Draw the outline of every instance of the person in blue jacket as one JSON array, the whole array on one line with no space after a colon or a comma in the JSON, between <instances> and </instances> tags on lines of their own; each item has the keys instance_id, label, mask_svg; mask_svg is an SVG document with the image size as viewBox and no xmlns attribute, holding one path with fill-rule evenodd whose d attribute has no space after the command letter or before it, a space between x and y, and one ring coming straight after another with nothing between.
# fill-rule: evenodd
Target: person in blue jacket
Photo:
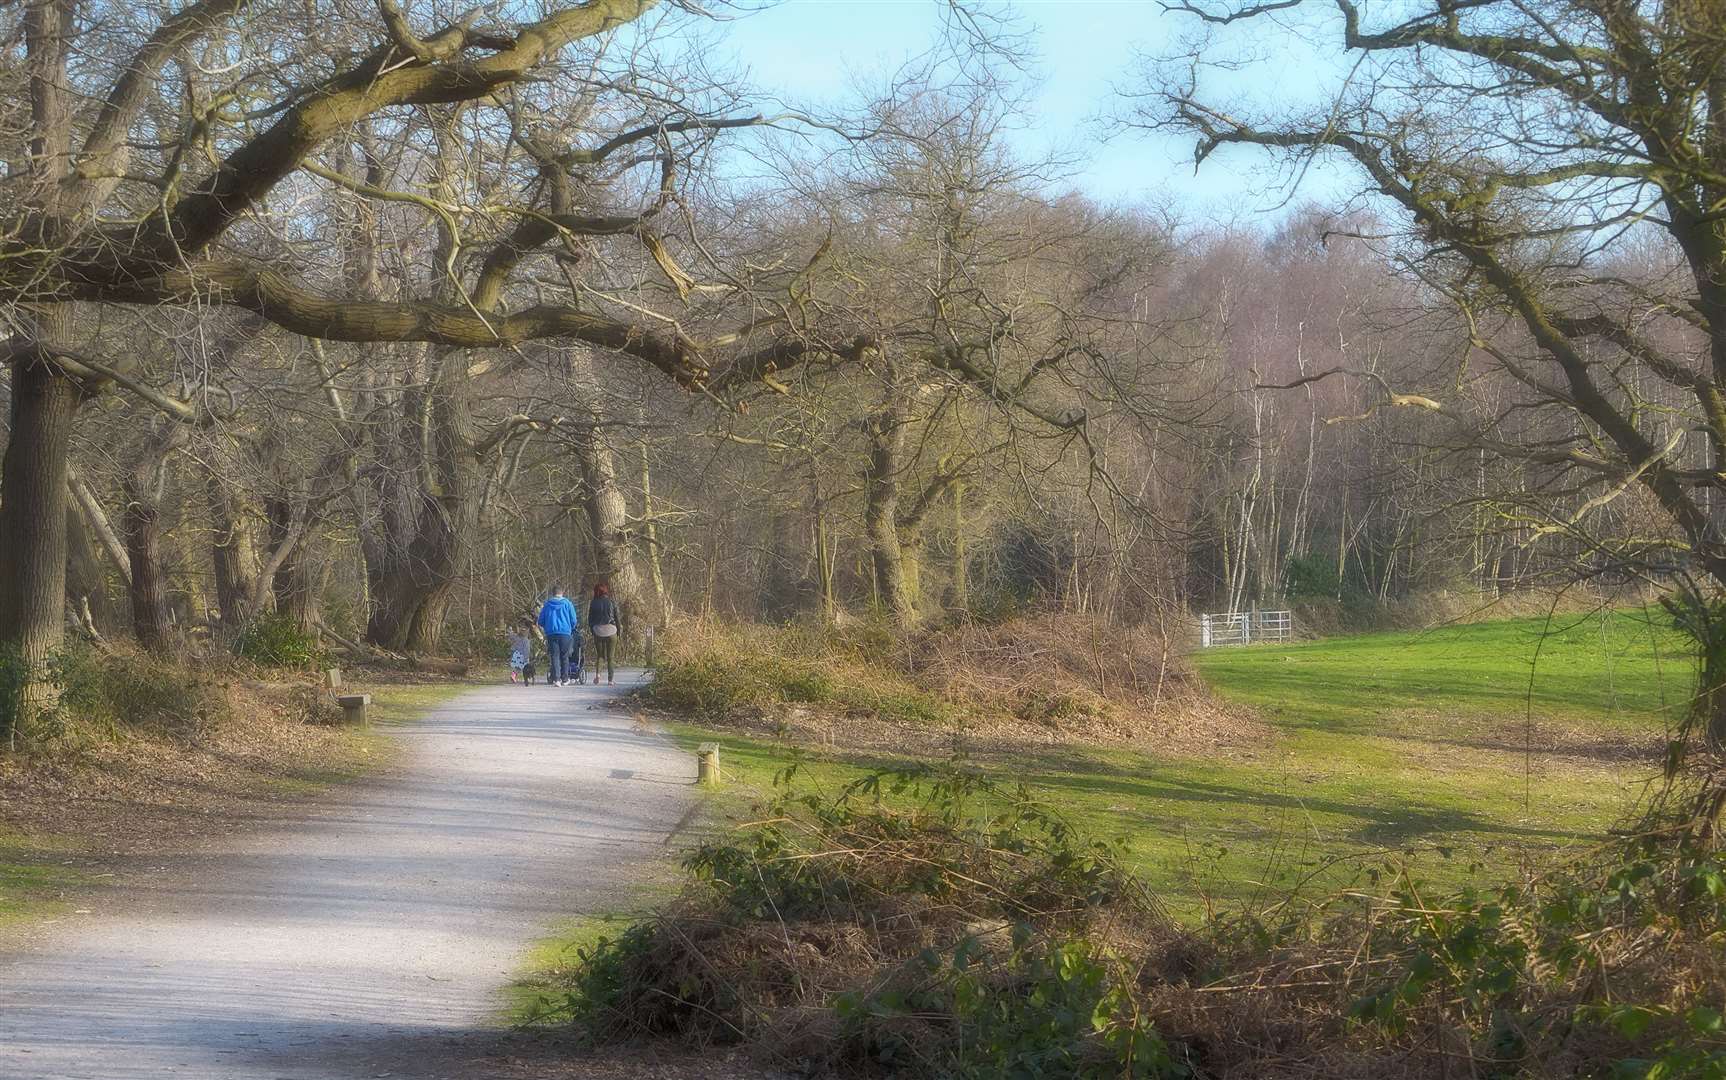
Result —
<instances>
[{"instance_id":1,"label":"person in blue jacket","mask_svg":"<svg viewBox=\"0 0 1726 1080\"><path fill-rule=\"evenodd\" d=\"M565 595L562 585L553 585L551 597L541 606L538 616L538 623L545 636L549 658L548 685L567 686L571 678L570 665L574 636L578 630L578 616L574 605Z\"/></svg>"}]
</instances>

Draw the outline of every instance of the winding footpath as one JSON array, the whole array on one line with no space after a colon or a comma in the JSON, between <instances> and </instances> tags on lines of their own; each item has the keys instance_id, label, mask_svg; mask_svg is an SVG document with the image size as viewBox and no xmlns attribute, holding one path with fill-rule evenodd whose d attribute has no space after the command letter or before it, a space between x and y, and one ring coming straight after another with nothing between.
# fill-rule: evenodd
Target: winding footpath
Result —
<instances>
[{"instance_id":1,"label":"winding footpath","mask_svg":"<svg viewBox=\"0 0 1726 1080\"><path fill-rule=\"evenodd\" d=\"M0 956L0 1076L8 1080L320 1080L447 1075L429 1062L453 1045L496 1028L504 987L530 944L565 918L616 903L693 807L693 761L664 740L638 729L612 699L626 688L505 685L469 691L392 734L404 744L400 763L387 777L337 789L292 823L209 842L185 857L151 860L154 869L50 927L19 954Z\"/></svg>"}]
</instances>

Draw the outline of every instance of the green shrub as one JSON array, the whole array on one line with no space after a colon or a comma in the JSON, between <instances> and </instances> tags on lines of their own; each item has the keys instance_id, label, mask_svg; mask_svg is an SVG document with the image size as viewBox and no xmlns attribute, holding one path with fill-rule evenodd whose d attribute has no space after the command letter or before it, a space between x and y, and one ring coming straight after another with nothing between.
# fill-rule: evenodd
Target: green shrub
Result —
<instances>
[{"instance_id":1,"label":"green shrub","mask_svg":"<svg viewBox=\"0 0 1726 1080\"><path fill-rule=\"evenodd\" d=\"M301 670L310 670L327 666L328 655L315 635L302 631L293 619L277 614L260 616L246 624L232 644L235 655L262 667Z\"/></svg>"},{"instance_id":2,"label":"green shrub","mask_svg":"<svg viewBox=\"0 0 1726 1080\"><path fill-rule=\"evenodd\" d=\"M111 736L123 727L146 728L183 738L194 738L229 716L232 706L221 683L202 670L192 670L143 653L107 653L88 645L76 645L61 652L50 665L51 676L59 690L59 713L66 728L78 723L104 726Z\"/></svg>"},{"instance_id":3,"label":"green shrub","mask_svg":"<svg viewBox=\"0 0 1726 1080\"><path fill-rule=\"evenodd\" d=\"M784 701L800 703L822 703L835 699L836 687L830 675L818 670L811 669L791 673L780 682L779 692Z\"/></svg>"},{"instance_id":4,"label":"green shrub","mask_svg":"<svg viewBox=\"0 0 1726 1080\"><path fill-rule=\"evenodd\" d=\"M156 730L179 738L194 739L230 715L232 707L225 688L205 671L192 671L150 654L107 650L82 642L71 644L50 658L45 674L55 693L56 704L13 733L18 743L44 744L118 737L128 728ZM24 667L15 653L0 655L0 740L14 723L18 690L22 687Z\"/></svg>"},{"instance_id":5,"label":"green shrub","mask_svg":"<svg viewBox=\"0 0 1726 1080\"><path fill-rule=\"evenodd\" d=\"M954 721L954 706L880 664L881 658L899 648L889 627L869 621L841 629L817 624L800 624L782 628L754 628L742 634L719 628L670 647L647 693L659 704L701 719L722 721L735 718L745 711L787 705L830 706L849 713L872 714L889 722L942 727Z\"/></svg>"},{"instance_id":6,"label":"green shrub","mask_svg":"<svg viewBox=\"0 0 1726 1080\"><path fill-rule=\"evenodd\" d=\"M650 693L654 699L671 708L700 717L726 719L745 707L768 705L778 700L778 682L771 677L767 666L758 661L734 656L705 655L666 663L656 670Z\"/></svg>"},{"instance_id":7,"label":"green shrub","mask_svg":"<svg viewBox=\"0 0 1726 1080\"><path fill-rule=\"evenodd\" d=\"M1681 845L1655 832L1591 853L1564 869L1492 888L1437 893L1393 858L1366 870L1357 889L1293 896L1186 928L1171 926L1108 846L1088 842L1026 793L954 768L878 770L830 796L792 789L793 766L752 824L698 847L684 863L692 881L679 902L582 956L562 1016L597 1039L671 1035L699 1044L743 1041L777 1064L812 1075L864 1071L935 1077L1080 1077L1449 1076L1460 1058L1481 1078L1601 1077L1628 1080L1726 1080L1726 854L1704 842Z\"/></svg>"},{"instance_id":8,"label":"green shrub","mask_svg":"<svg viewBox=\"0 0 1726 1080\"><path fill-rule=\"evenodd\" d=\"M578 946L575 950L575 966L559 998L547 998L542 1005L543 1011L536 1019L566 1022L576 1017L594 1017L614 1014L622 1007L634 970L644 963L652 947L653 931L651 922L631 924L615 937L602 936L590 945Z\"/></svg>"},{"instance_id":9,"label":"green shrub","mask_svg":"<svg viewBox=\"0 0 1726 1080\"><path fill-rule=\"evenodd\" d=\"M1133 1005L1130 976L1110 955L1082 937L1045 936L1024 923L1011 927L1012 947L1007 956L990 962L987 948L972 934L947 951L926 950L911 967L916 981L840 995L833 1005L852 1038L863 1038L870 1058L884 1065L914 1063L910 1071L977 1080L1000 1077L1123 1078L1174 1078L1192 1075ZM916 1029L902 1020L926 1014L950 1016L954 1034L931 1061L917 1063L932 1049L900 1034Z\"/></svg>"}]
</instances>

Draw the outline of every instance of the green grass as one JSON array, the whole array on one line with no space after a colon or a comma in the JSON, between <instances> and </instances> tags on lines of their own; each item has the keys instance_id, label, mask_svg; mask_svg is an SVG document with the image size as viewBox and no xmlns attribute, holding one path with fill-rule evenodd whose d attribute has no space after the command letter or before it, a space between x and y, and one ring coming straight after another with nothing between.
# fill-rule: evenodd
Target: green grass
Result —
<instances>
[{"instance_id":1,"label":"green grass","mask_svg":"<svg viewBox=\"0 0 1726 1080\"><path fill-rule=\"evenodd\" d=\"M501 1020L512 1025L532 1024L548 1019L568 1019L560 1009L569 993L565 986L579 961L579 952L623 931L656 904L669 900L675 893L670 862L663 866L665 880L656 879L634 884L626 898L611 909L578 916L558 924L531 946L518 965L518 975L502 990Z\"/></svg>"},{"instance_id":2,"label":"green grass","mask_svg":"<svg viewBox=\"0 0 1726 1080\"><path fill-rule=\"evenodd\" d=\"M1669 706L1682 706L1690 691L1692 664L1686 640L1658 614L1623 611L1520 619L1445 627L1423 632L1342 637L1287 647L1268 646L1207 650L1195 658L1204 677L1227 696L1261 708L1281 726L1347 734L1383 735L1395 730L1418 736L1434 711L1478 731L1481 721L1526 716L1604 732L1642 732Z\"/></svg>"},{"instance_id":3,"label":"green grass","mask_svg":"<svg viewBox=\"0 0 1726 1080\"><path fill-rule=\"evenodd\" d=\"M1683 638L1657 618L1620 612L1466 625L1418 633L1367 635L1285 646L1214 650L1194 658L1204 679L1226 700L1248 707L1274 730L1272 738L1245 754L1163 758L1125 748L1058 747L998 768L1005 779L1022 779L1094 835L1119 839L1127 858L1150 876L1176 911L1194 911L1213 901L1244 901L1315 874L1332 884L1386 858L1412 858L1425 878L1448 885L1596 842L1657 768L1657 736L1688 697L1692 669ZM742 792L764 789L793 753L771 742L680 724L673 733L686 744L718 737L734 805ZM811 748L801 753L810 782L836 787L871 762ZM1569 732L1566 754L1523 753L1547 747L1555 731Z\"/></svg>"},{"instance_id":4,"label":"green grass","mask_svg":"<svg viewBox=\"0 0 1726 1080\"><path fill-rule=\"evenodd\" d=\"M367 726L341 729L340 734L343 745L340 753L330 760L297 768L282 775L263 777L258 782L270 791L289 796L312 796L341 784L352 782L389 763L400 748L399 743L389 737L387 729L410 723L444 702L471 688L469 684L453 682L426 684L389 684L365 690L372 695Z\"/></svg>"},{"instance_id":5,"label":"green grass","mask_svg":"<svg viewBox=\"0 0 1726 1080\"><path fill-rule=\"evenodd\" d=\"M56 914L66 909L65 892L91 881L86 874L62 864L60 857L76 853L83 846L74 838L56 835L35 835L27 837L0 830L0 932L26 921Z\"/></svg>"},{"instance_id":6,"label":"green grass","mask_svg":"<svg viewBox=\"0 0 1726 1080\"><path fill-rule=\"evenodd\" d=\"M412 722L438 706L457 696L474 688L476 684L464 682L437 682L421 684L387 684L365 690L373 696L368 712L368 719L371 725L391 726Z\"/></svg>"}]
</instances>

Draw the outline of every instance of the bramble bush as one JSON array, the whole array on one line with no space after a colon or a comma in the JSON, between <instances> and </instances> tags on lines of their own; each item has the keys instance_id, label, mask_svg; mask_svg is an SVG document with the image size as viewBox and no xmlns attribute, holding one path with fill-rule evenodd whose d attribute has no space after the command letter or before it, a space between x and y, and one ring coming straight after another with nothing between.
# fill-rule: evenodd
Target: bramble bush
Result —
<instances>
[{"instance_id":1,"label":"bramble bush","mask_svg":"<svg viewBox=\"0 0 1726 1080\"><path fill-rule=\"evenodd\" d=\"M1130 990L1131 968L1120 961L1098 928L1153 930L1167 920L1109 846L1089 843L1038 801L964 770L889 770L865 776L830 799L796 790L788 769L760 824L695 849L684 863L694 883L680 903L618 936L581 951L559 1016L598 1040L649 1034L673 1035L694 1042L752 1042L776 1063L814 1070L868 1068L944 1077L1175 1077L1189 1074L1138 1011Z\"/></svg>"},{"instance_id":2,"label":"bramble bush","mask_svg":"<svg viewBox=\"0 0 1726 1080\"><path fill-rule=\"evenodd\" d=\"M1217 915L1196 926L1176 926L1109 846L1084 839L1038 800L957 767L878 770L830 796L799 789L791 766L752 825L696 848L685 862L691 881L681 899L619 935L582 951L557 1017L599 1041L648 1035L748 1044L773 1065L816 1072L867 1072L939 1077L1443 1078L1611 1077L1615 1080L1726 1080L1726 858L1716 847L1657 832L1615 842L1561 870L1490 888L1436 894L1394 858L1364 869L1358 887Z\"/></svg>"}]
</instances>

